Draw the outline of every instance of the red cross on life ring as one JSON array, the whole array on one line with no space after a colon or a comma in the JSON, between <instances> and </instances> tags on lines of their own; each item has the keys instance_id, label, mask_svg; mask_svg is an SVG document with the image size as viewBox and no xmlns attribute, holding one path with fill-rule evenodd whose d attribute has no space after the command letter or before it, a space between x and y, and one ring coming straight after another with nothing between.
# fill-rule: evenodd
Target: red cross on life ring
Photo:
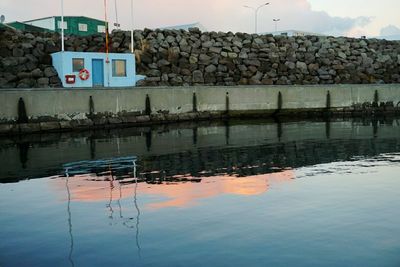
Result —
<instances>
[{"instance_id":1,"label":"red cross on life ring","mask_svg":"<svg viewBox=\"0 0 400 267\"><path fill-rule=\"evenodd\" d=\"M89 79L90 75L90 74L88 70L84 68L85 69L81 69L79 72L79 78L84 81Z\"/></svg>"}]
</instances>

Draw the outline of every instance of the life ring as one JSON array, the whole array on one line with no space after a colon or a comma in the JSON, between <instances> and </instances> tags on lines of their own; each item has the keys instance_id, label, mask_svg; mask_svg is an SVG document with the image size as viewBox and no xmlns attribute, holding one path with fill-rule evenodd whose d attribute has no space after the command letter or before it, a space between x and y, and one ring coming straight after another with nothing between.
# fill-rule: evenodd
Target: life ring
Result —
<instances>
[{"instance_id":1,"label":"life ring","mask_svg":"<svg viewBox=\"0 0 400 267\"><path fill-rule=\"evenodd\" d=\"M81 69L79 72L79 78L83 81L88 80L90 76L90 74L88 70L84 68L85 69Z\"/></svg>"}]
</instances>

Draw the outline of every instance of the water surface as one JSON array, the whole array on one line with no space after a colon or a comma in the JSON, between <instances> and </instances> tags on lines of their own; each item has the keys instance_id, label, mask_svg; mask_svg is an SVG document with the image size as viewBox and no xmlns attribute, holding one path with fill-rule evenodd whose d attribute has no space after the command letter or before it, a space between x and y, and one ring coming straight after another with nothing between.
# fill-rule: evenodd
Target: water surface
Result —
<instances>
[{"instance_id":1,"label":"water surface","mask_svg":"<svg viewBox=\"0 0 400 267\"><path fill-rule=\"evenodd\" d=\"M39 135L0 140L0 228L0 266L269 266L400 266L400 214L397 207L400 202L400 121L395 119L383 121L351 121L274 123L259 121L190 124L70 134Z\"/></svg>"}]
</instances>

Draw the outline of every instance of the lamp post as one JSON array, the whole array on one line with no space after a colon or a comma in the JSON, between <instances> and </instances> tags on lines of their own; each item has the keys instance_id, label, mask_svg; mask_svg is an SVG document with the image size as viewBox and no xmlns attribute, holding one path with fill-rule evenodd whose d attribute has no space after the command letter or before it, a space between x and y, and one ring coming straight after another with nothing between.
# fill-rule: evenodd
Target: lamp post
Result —
<instances>
[{"instance_id":1,"label":"lamp post","mask_svg":"<svg viewBox=\"0 0 400 267\"><path fill-rule=\"evenodd\" d=\"M273 19L273 20L275 24L275 32L279 31L278 30L278 22L281 20L279 19Z\"/></svg>"},{"instance_id":2,"label":"lamp post","mask_svg":"<svg viewBox=\"0 0 400 267\"><path fill-rule=\"evenodd\" d=\"M243 7L251 9L255 12L255 32L257 35L257 31L258 17L258 12L261 8L270 4L271 3L265 3L261 5L257 7L257 8L245 5Z\"/></svg>"},{"instance_id":3,"label":"lamp post","mask_svg":"<svg viewBox=\"0 0 400 267\"><path fill-rule=\"evenodd\" d=\"M117 0L115 0L114 3L115 8L115 12L116 22L114 24L115 28L116 27L119 31L120 27L118 16L118 11Z\"/></svg>"}]
</instances>

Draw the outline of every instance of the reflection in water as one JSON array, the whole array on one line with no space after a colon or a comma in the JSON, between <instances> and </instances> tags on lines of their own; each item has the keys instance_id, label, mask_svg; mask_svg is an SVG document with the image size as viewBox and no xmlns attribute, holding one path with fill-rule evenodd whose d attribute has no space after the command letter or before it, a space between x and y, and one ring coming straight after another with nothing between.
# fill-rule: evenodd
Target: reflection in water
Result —
<instances>
[{"instance_id":1,"label":"reflection in water","mask_svg":"<svg viewBox=\"0 0 400 267\"><path fill-rule=\"evenodd\" d=\"M230 130L229 121L225 121L225 135L226 145L229 145L230 141L229 143L230 139Z\"/></svg>"},{"instance_id":2,"label":"reflection in water","mask_svg":"<svg viewBox=\"0 0 400 267\"><path fill-rule=\"evenodd\" d=\"M54 266L64 258L60 265L124 266L130 264L136 266L212 266L226 264L230 266L257 266L262 261L271 265L306 266L341 265L343 256L348 262L347 266L394 266L399 257L392 252L398 249L399 218L395 211L399 201L397 176L400 164L400 134L398 122L389 124L379 121L375 125L368 121L350 122L321 121L317 123L237 124L195 125L185 128L153 131L146 129L121 131L114 135L79 136L73 139L53 141L28 141L31 145L21 150L19 143L7 143L0 148L1 177L17 177L6 181L13 182L29 177L56 177L11 184L0 184L1 211L7 216L0 216L2 241L14 238L12 242L0 243L2 258L10 266ZM66 239L66 222L59 219L59 210L66 218L69 235ZM23 159L23 153L26 169L21 170L18 154ZM68 243L69 251L61 250L60 244ZM35 246L39 237L46 241L39 247ZM368 260L378 254L380 260ZM24 258L34 263L25 264ZM16 257L16 251L24 257ZM327 259L326 251L332 254ZM15 164L7 158L14 158ZM26 227L27 220L32 227ZM349 243L343 247L343 240Z\"/></svg>"},{"instance_id":3,"label":"reflection in water","mask_svg":"<svg viewBox=\"0 0 400 267\"><path fill-rule=\"evenodd\" d=\"M95 140L93 136L92 135L89 139L90 143L90 155L92 160L95 159L96 155L96 144Z\"/></svg>"},{"instance_id":4,"label":"reflection in water","mask_svg":"<svg viewBox=\"0 0 400 267\"><path fill-rule=\"evenodd\" d=\"M23 169L26 169L27 165L26 166L28 159L28 152L30 147L30 143L28 142L23 142L18 144L19 152L20 162Z\"/></svg>"},{"instance_id":5,"label":"reflection in water","mask_svg":"<svg viewBox=\"0 0 400 267\"><path fill-rule=\"evenodd\" d=\"M65 182L67 193L67 204L68 224L70 241L70 249L68 257L69 262L70 262L72 267L76 266L74 264L74 262L72 256L73 255L74 241L72 231L72 218L70 206L71 204L71 195L69 185L69 179L68 168L66 171L66 177Z\"/></svg>"},{"instance_id":6,"label":"reflection in water","mask_svg":"<svg viewBox=\"0 0 400 267\"><path fill-rule=\"evenodd\" d=\"M400 153L391 153L389 154L381 154L381 155L369 158L359 158L354 161L346 161L333 163L321 164L315 166L311 166L306 168L299 168L299 173L298 171L296 179L308 178L313 176L329 174L340 175L348 175L349 173L356 174L364 174L371 173L371 169L376 169L378 167L396 166L400 166ZM305 173L303 169L307 170Z\"/></svg>"},{"instance_id":7,"label":"reflection in water","mask_svg":"<svg viewBox=\"0 0 400 267\"><path fill-rule=\"evenodd\" d=\"M117 145L117 152L119 156L120 154L120 138L118 137L116 137Z\"/></svg>"},{"instance_id":8,"label":"reflection in water","mask_svg":"<svg viewBox=\"0 0 400 267\"><path fill-rule=\"evenodd\" d=\"M120 186L120 199L128 198L133 195L134 197L134 205L137 212L137 227L139 224L140 210L137 201L138 190L142 195L157 196L166 200L148 204L145 208L156 209L171 207L189 207L196 204L199 200L213 197L224 194L245 195L247 196L263 194L274 184L289 181L295 178L295 174L293 170L285 170L279 172L260 175L250 176L243 178L235 176L225 175L198 178L198 177L183 176L165 177L162 172L155 172L146 174L147 178L142 173L143 178L127 177L116 181ZM110 218L113 219L112 198L112 190L108 177L94 177L91 174L74 176L70 183L71 192L73 201L101 201L108 200L107 208L110 210ZM60 188L59 183L60 179L49 180L55 188ZM109 197L107 199L105 191L109 188Z\"/></svg>"},{"instance_id":9,"label":"reflection in water","mask_svg":"<svg viewBox=\"0 0 400 267\"><path fill-rule=\"evenodd\" d=\"M331 123L329 119L327 119L325 123L326 137L328 139L330 139L331 131Z\"/></svg>"},{"instance_id":10,"label":"reflection in water","mask_svg":"<svg viewBox=\"0 0 400 267\"><path fill-rule=\"evenodd\" d=\"M198 131L198 127L194 127L193 130L193 145L195 146L197 145Z\"/></svg>"},{"instance_id":11,"label":"reflection in water","mask_svg":"<svg viewBox=\"0 0 400 267\"><path fill-rule=\"evenodd\" d=\"M281 141L283 129L282 131L282 125L281 121L278 120L276 121L277 125L277 137L279 141L280 143Z\"/></svg>"},{"instance_id":12,"label":"reflection in water","mask_svg":"<svg viewBox=\"0 0 400 267\"><path fill-rule=\"evenodd\" d=\"M114 199L113 195L116 183L118 184L119 192L119 196L117 203L119 210L119 219L123 220L122 224L129 228L136 228L135 239L139 257L141 249L139 239L140 210L137 201L137 191L138 185L136 157L125 157L76 162L68 163L63 165L65 171L67 192L68 192L68 210L71 241L71 247L70 258L72 263L73 240L72 235L72 230L70 206L71 197L70 184L69 185L70 174L72 174L73 182L72 188L73 200L80 200L81 192L85 192L88 188L92 188L96 194L85 194L81 200L86 201L98 201L103 200L103 196L107 195L102 191L108 190L108 201L106 207L109 211L110 227L118 222L114 220L114 214L113 203ZM124 199L124 192L128 194L125 197L131 197L133 192L123 190L123 186L127 184L132 184L132 181L135 185L133 191L134 206L137 213L135 226L130 225L131 218L125 220L122 212L121 199ZM55 180L57 183L61 180L57 179Z\"/></svg>"},{"instance_id":13,"label":"reflection in water","mask_svg":"<svg viewBox=\"0 0 400 267\"><path fill-rule=\"evenodd\" d=\"M68 171L68 175L72 176L86 174L94 174L98 176L110 175L106 179L110 182L110 186L113 187L114 175L117 177L122 176L136 168L136 164L137 158L133 156L129 156L127 157L119 157L104 159L90 160L86 160L74 162L67 163L63 164L64 171Z\"/></svg>"},{"instance_id":14,"label":"reflection in water","mask_svg":"<svg viewBox=\"0 0 400 267\"><path fill-rule=\"evenodd\" d=\"M376 120L372 121L373 135L374 138L377 138L378 136L378 122L379 121Z\"/></svg>"},{"instance_id":15,"label":"reflection in water","mask_svg":"<svg viewBox=\"0 0 400 267\"><path fill-rule=\"evenodd\" d=\"M118 206L119 210L119 216L121 220L123 218L122 213L122 209L121 202L122 194L121 185L122 184L118 183L119 187L119 197L117 201Z\"/></svg>"},{"instance_id":16,"label":"reflection in water","mask_svg":"<svg viewBox=\"0 0 400 267\"><path fill-rule=\"evenodd\" d=\"M107 205L106 206L109 210L109 219L111 219L110 225L112 225L113 215L114 211L111 204L113 200L113 197L114 181L111 167L109 167L110 177L108 180L109 180L109 189L110 187L109 194L109 201Z\"/></svg>"},{"instance_id":17,"label":"reflection in water","mask_svg":"<svg viewBox=\"0 0 400 267\"><path fill-rule=\"evenodd\" d=\"M139 241L139 232L140 214L140 210L137 201L137 195L138 179L135 179L134 199L134 204L137 212L136 221L136 244L138 251L138 255L140 259L141 256L141 249ZM136 175L137 174L133 175L136 176Z\"/></svg>"},{"instance_id":18,"label":"reflection in water","mask_svg":"<svg viewBox=\"0 0 400 267\"><path fill-rule=\"evenodd\" d=\"M264 163L258 168L248 169L239 174L243 176L270 173L272 168L277 166L283 168L300 166L347 159L354 155L370 155L368 150L374 153L393 152L400 141L398 137L399 127L399 120L363 120L357 121L337 121L286 123L278 120L274 123L239 124L232 120L213 125L190 124L184 128L169 128L170 126L143 128L124 129L109 133L100 131L76 134L76 138L58 140L61 135L46 136L46 138L15 140L11 143L0 139L0 159L4 164L0 171L1 182L30 178L56 175L60 164L80 159L84 160L102 157L118 157L133 154L140 156L142 172L146 173L155 170L165 170L167 176L181 175L189 173L195 177L200 177L199 172L206 170L212 175L218 175L220 169L226 168L228 173L231 168L246 165L251 165L255 162ZM18 152L21 164L17 166L10 159ZM277 149L279 143L284 143L286 151ZM28 149L31 154L36 156L28 158ZM291 151L296 150L296 157ZM376 149L372 149L371 142Z\"/></svg>"},{"instance_id":19,"label":"reflection in water","mask_svg":"<svg viewBox=\"0 0 400 267\"><path fill-rule=\"evenodd\" d=\"M156 196L162 199L155 202L146 204L145 208L152 209L158 209L170 207L188 207L197 204L200 200L224 194L249 195L256 195L265 193L275 181L289 181L295 178L293 168L340 160L348 160L355 156L364 155L374 155L397 148L400 144L400 140L391 138L381 143L377 140L371 139L342 140L332 137L332 122L328 120L321 124L321 134L326 136L320 140L288 141L284 129L285 124L279 121L275 124L277 131L277 142L273 144L262 144L252 146L232 147L230 142L232 125L228 122L224 122L223 129L225 140L225 146L205 149L200 147L194 150L176 152L163 154L142 156L138 159L139 165L137 170L136 157L128 157L116 158L106 161L113 163L110 167L107 162L99 165L102 160L91 161L96 163L96 168L90 167L90 163L83 161L83 172L76 171L71 184L71 192L73 201L101 201L105 199L104 188L109 188L107 209L111 220L115 221L113 205L115 186L118 186L119 196L116 202L119 210L119 219L123 218L121 200L133 195L135 209L137 214L136 221L137 240L139 235L140 211L137 201L138 192L143 195ZM145 142L147 151L152 150L152 131L148 129L145 133ZM191 130L193 146L198 143L199 128L195 127ZM183 131L178 130L178 135L183 138ZM118 149L118 155L123 152L122 147ZM138 251L141 251L138 240ZM124 225L130 225L127 220Z\"/></svg>"},{"instance_id":20,"label":"reflection in water","mask_svg":"<svg viewBox=\"0 0 400 267\"><path fill-rule=\"evenodd\" d=\"M261 133L263 138L258 142L252 141L240 147L231 143L233 126L228 122L224 122L221 133L225 138L224 146L208 147L196 147L192 150L180 149L174 146L169 153L154 154L147 154L138 158L130 156L108 160L114 165L110 166L100 160L95 161L96 168L91 167L89 163L84 161L78 162L85 172L76 171L71 185L72 197L74 201L99 201L104 200L103 188L109 188L107 209L109 209L110 219L114 220L114 210L112 206L116 182L118 183L119 197L117 202L122 218L122 211L120 200L133 195L137 212L136 221L139 225L140 210L137 204L136 194L163 197L160 201L146 204L145 208L157 209L169 207L188 207L196 204L202 199L209 198L223 194L254 195L265 193L274 181L288 181L295 178L294 168L328 162L346 160L361 156L372 156L387 152L397 151L400 146L400 139L396 128L386 128L386 140L384 135L377 139L370 135L371 124L367 123L364 134L359 128L353 129L353 124L334 124L330 121L323 122L302 137L298 127L286 133L284 123L279 121L271 127L277 129L277 135L274 143L266 143L264 136L271 133L267 131L254 131L257 135ZM347 130L344 126L348 127L351 133L361 134L362 138L346 139L340 139L334 136L340 130ZM193 147L199 140L200 129L196 127L190 131L193 139L189 141ZM145 142L147 150L152 150L152 131L148 130L145 133ZM184 139L184 131L179 129L176 133ZM240 130L235 137L246 138ZM309 138L317 131L318 140ZM210 132L219 129L214 127L206 130ZM124 154L122 145L118 154ZM370 138L363 137L369 132ZM159 146L159 141L155 139L155 144ZM298 142L295 138L303 138ZM335 126L334 134L331 130ZM139 165L137 170L136 159ZM347 136L346 131L342 136ZM292 133L294 138L290 139Z\"/></svg>"},{"instance_id":21,"label":"reflection in water","mask_svg":"<svg viewBox=\"0 0 400 267\"><path fill-rule=\"evenodd\" d=\"M146 145L147 151L150 151L151 150L152 142L152 131L149 131L145 133L146 141Z\"/></svg>"}]
</instances>

